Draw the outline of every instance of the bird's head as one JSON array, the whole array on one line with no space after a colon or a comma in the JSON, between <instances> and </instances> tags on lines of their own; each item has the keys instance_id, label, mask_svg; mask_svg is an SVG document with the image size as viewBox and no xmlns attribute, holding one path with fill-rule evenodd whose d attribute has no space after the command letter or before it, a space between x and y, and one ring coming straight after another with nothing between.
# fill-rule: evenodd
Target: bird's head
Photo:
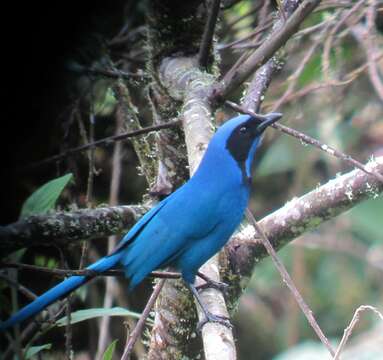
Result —
<instances>
[{"instance_id":1,"label":"bird's head","mask_svg":"<svg viewBox=\"0 0 383 360\"><path fill-rule=\"evenodd\" d=\"M244 115L240 115L229 120L220 127L212 138L211 143L212 147L226 151L238 165L245 180L250 178L251 165L257 148L260 143L262 135L268 126L279 120L283 115L279 113L268 113L270 114L256 116Z\"/></svg>"}]
</instances>

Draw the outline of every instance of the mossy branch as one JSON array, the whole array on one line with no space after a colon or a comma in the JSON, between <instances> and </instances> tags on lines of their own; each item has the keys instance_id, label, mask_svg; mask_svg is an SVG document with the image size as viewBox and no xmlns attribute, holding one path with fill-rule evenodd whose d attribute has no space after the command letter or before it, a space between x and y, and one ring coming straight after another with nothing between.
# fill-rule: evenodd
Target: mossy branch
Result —
<instances>
[{"instance_id":1,"label":"mossy branch","mask_svg":"<svg viewBox=\"0 0 383 360\"><path fill-rule=\"evenodd\" d=\"M118 100L117 116L121 116L126 131L134 131L141 130L142 127L138 118L138 111L132 102L129 92L129 90L122 80L119 79L113 87L115 93ZM154 182L156 177L157 163L156 158L154 155L154 149L147 137L137 137L132 139L132 143L139 160L141 169L150 187Z\"/></svg>"},{"instance_id":2,"label":"mossy branch","mask_svg":"<svg viewBox=\"0 0 383 360\"><path fill-rule=\"evenodd\" d=\"M260 226L264 229L273 246L277 250L303 234L317 228L323 223L343 213L365 200L378 197L383 192L383 184L373 176L357 169L336 178L300 197L292 199L283 207L259 221ZM224 257L228 266L225 276L231 279L231 285L240 284L232 279L241 279L241 287L245 287L247 283L244 279L249 278L256 263L268 254L261 241L257 238L252 226L247 226L241 231L235 235L225 248ZM383 157L378 157L365 165L372 171L383 173ZM233 298L238 298L243 290L237 285L233 294Z\"/></svg>"},{"instance_id":3,"label":"mossy branch","mask_svg":"<svg viewBox=\"0 0 383 360\"><path fill-rule=\"evenodd\" d=\"M146 212L147 208L140 206L117 206L113 207L104 207L93 209L83 209L71 212L61 212L30 216L8 225L0 227L0 253L4 256L22 248L26 248L37 245L68 245L72 243L107 236L124 232L128 229Z\"/></svg>"}]
</instances>

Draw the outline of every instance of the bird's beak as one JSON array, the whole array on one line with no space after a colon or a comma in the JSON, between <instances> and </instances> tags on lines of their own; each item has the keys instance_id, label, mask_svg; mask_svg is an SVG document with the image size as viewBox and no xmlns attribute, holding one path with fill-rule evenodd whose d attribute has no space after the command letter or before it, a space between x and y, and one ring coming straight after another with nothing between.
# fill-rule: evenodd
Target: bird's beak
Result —
<instances>
[{"instance_id":1,"label":"bird's beak","mask_svg":"<svg viewBox=\"0 0 383 360\"><path fill-rule=\"evenodd\" d=\"M257 127L257 133L261 134L266 128L280 119L283 115L284 114L278 113L274 113L274 112L262 116L262 121Z\"/></svg>"}]
</instances>

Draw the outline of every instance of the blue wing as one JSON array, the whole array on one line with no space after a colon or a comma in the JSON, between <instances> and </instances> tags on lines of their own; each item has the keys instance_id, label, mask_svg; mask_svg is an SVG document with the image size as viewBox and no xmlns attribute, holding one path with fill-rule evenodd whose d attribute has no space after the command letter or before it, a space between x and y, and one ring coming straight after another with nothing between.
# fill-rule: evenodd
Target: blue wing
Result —
<instances>
[{"instance_id":1,"label":"blue wing","mask_svg":"<svg viewBox=\"0 0 383 360\"><path fill-rule=\"evenodd\" d=\"M119 247L119 251L123 252L120 262L130 280L130 289L142 281L151 271L169 264L178 258L198 239L204 238L215 226L218 220L212 213L214 203L207 208L206 196L210 196L208 191L201 191L197 192L189 182L168 197L142 219L126 236Z\"/></svg>"},{"instance_id":2,"label":"blue wing","mask_svg":"<svg viewBox=\"0 0 383 360\"><path fill-rule=\"evenodd\" d=\"M151 219L156 215L169 200L173 194L171 194L146 213L129 231L123 238L119 243L117 247L113 250L112 254L120 251L124 248L136 238L144 228Z\"/></svg>"}]
</instances>

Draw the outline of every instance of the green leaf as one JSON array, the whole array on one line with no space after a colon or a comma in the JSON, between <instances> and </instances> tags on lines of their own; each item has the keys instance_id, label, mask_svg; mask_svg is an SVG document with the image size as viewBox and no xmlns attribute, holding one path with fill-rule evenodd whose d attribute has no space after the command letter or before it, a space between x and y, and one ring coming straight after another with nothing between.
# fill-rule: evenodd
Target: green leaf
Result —
<instances>
[{"instance_id":1,"label":"green leaf","mask_svg":"<svg viewBox=\"0 0 383 360\"><path fill-rule=\"evenodd\" d=\"M29 359L38 353L43 350L47 350L51 349L51 345L49 342L48 344L40 345L42 346L37 346L29 347L25 354L25 359Z\"/></svg>"},{"instance_id":2,"label":"green leaf","mask_svg":"<svg viewBox=\"0 0 383 360\"><path fill-rule=\"evenodd\" d=\"M21 210L20 219L31 215L45 213L50 210L54 207L58 198L62 192L65 187L74 176L70 173L63 176L50 181L45 184L38 189L31 195L28 198L24 203Z\"/></svg>"},{"instance_id":3,"label":"green leaf","mask_svg":"<svg viewBox=\"0 0 383 360\"><path fill-rule=\"evenodd\" d=\"M118 341L118 338L111 343L109 345L103 355L103 356L102 360L112 360L116 345Z\"/></svg>"},{"instance_id":4,"label":"green leaf","mask_svg":"<svg viewBox=\"0 0 383 360\"><path fill-rule=\"evenodd\" d=\"M123 308L119 307L115 307L113 308L94 308L76 311L71 314L71 324L80 322L94 318L106 316L127 316L135 318L140 318L141 314L133 312ZM65 316L56 321L56 325L60 327L67 325L67 317Z\"/></svg>"}]
</instances>

